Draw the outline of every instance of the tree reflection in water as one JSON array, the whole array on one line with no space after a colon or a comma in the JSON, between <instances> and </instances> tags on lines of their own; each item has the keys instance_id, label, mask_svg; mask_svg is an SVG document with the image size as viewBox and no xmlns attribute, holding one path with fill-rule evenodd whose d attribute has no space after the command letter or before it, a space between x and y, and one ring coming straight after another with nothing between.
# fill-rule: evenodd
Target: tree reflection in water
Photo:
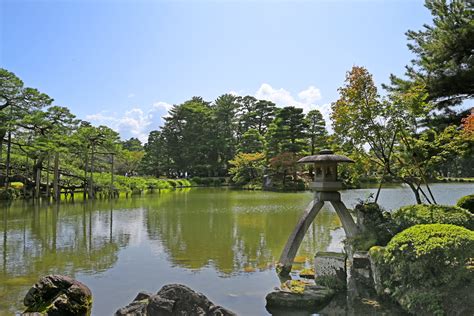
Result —
<instances>
[{"instance_id":1,"label":"tree reflection in water","mask_svg":"<svg viewBox=\"0 0 474 316\"><path fill-rule=\"evenodd\" d=\"M120 259L120 249L144 244L164 252L169 266L195 270L209 267L224 277L270 269L277 259L288 236L306 204L311 198L310 194L283 194L259 192L247 192L216 189L201 190L187 189L135 198L104 201L65 203L57 204L16 201L10 205L0 205L2 223L0 227L2 239L0 285L0 313L13 313L22 309L22 300L27 290L42 276L52 273L64 274L74 277L78 274L98 275L114 267ZM323 211L310 229L299 253L310 262L315 251L326 250L331 242L331 232L340 225L334 212ZM140 266L126 266L123 278L127 280L127 271L140 271Z\"/></svg>"}]
</instances>

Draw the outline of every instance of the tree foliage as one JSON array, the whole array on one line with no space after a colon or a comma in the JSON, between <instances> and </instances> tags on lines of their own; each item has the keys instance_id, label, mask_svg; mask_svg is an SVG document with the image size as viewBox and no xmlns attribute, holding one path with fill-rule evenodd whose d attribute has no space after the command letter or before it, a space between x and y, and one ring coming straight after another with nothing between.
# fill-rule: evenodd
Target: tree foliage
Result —
<instances>
[{"instance_id":1,"label":"tree foliage","mask_svg":"<svg viewBox=\"0 0 474 316\"><path fill-rule=\"evenodd\" d=\"M474 96L474 23L474 6L472 1L450 0L426 0L425 5L431 12L433 18L432 25L425 24L422 30L417 31L409 30L406 34L409 41L408 47L416 56L407 67L406 74L409 80L404 80L391 75L392 86L390 90L407 91L411 85L421 83L425 85L429 96L429 100L433 100L441 108L448 109L448 107L459 103Z\"/></svg>"}]
</instances>

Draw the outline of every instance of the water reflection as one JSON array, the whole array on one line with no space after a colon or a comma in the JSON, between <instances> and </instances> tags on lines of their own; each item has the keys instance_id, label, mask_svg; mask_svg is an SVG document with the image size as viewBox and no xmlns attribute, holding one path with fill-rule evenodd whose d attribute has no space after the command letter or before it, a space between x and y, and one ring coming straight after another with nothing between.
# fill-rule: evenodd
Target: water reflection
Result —
<instances>
[{"instance_id":1,"label":"water reflection","mask_svg":"<svg viewBox=\"0 0 474 316\"><path fill-rule=\"evenodd\" d=\"M257 193L248 193L243 196L241 192L230 192L225 195L218 192L203 194L197 190L161 197L158 205L147 205L147 229L149 238L154 242L161 243L167 253L172 264L191 269L198 269L208 266L212 266L224 275L242 272L249 272L271 268L278 257L287 238L298 218L302 208L312 196L305 194L295 194L281 197L275 194ZM316 224L311 227L302 247L302 254L312 253L316 250L326 250L331 242L331 231L341 225L335 213L326 210L316 219Z\"/></svg>"},{"instance_id":2,"label":"water reflection","mask_svg":"<svg viewBox=\"0 0 474 316\"><path fill-rule=\"evenodd\" d=\"M42 276L51 273L57 273L80 277L91 287L95 300L93 313L98 315L111 314L118 307L131 300L138 290L156 290L165 282L181 282L209 294L218 303L245 314L264 314L264 297L278 282L272 268L301 213L313 196L309 193L282 194L263 192L249 192L214 189L192 189L156 194L137 198L103 201L54 204L17 201L9 205L0 205L1 221L0 314L11 314L22 309L22 299L28 288ZM324 208L318 215L303 241L298 257L302 264L309 264L316 251L337 250L344 235L338 217L331 209ZM432 190L446 194L436 198L443 203L452 204L461 196L474 192L473 184L456 185L434 186ZM382 203L387 209L410 203L410 193L401 188L382 191ZM374 189L343 191L343 199L349 207L370 194ZM114 295L110 296L110 289L114 289Z\"/></svg>"},{"instance_id":3,"label":"water reflection","mask_svg":"<svg viewBox=\"0 0 474 316\"><path fill-rule=\"evenodd\" d=\"M107 213L102 210L96 210L92 203L59 205L23 202L2 208L3 217L2 270L0 277L0 311L7 310L12 307L12 302L21 302L26 290L41 276L51 273L57 273L75 276L77 272L98 273L111 268L118 259L118 249L127 245L132 232L126 230L122 227L115 227L116 233L112 235L109 226L111 229L113 210Z\"/></svg>"}]
</instances>

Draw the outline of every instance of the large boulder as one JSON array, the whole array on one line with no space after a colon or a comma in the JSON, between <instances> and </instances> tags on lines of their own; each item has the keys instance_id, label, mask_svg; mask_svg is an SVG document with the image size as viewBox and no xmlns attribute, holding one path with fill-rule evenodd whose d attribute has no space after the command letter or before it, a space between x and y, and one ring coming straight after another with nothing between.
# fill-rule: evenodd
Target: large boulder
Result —
<instances>
[{"instance_id":1,"label":"large boulder","mask_svg":"<svg viewBox=\"0 0 474 316\"><path fill-rule=\"evenodd\" d=\"M60 315L85 315L89 314L92 306L92 295L90 290L87 286L80 282L67 276L59 275L49 275L42 278L29 290L24 299L24 304L27 308L25 313L43 313L49 316Z\"/></svg>"},{"instance_id":2,"label":"large boulder","mask_svg":"<svg viewBox=\"0 0 474 316\"><path fill-rule=\"evenodd\" d=\"M178 284L164 285L155 295L143 292L138 294L134 301L125 307L119 309L114 315L119 316L131 315L140 316L153 316L157 315L161 316L174 315L190 315L223 316L234 316L236 314L220 306L215 305L205 296L201 293L196 292L184 285Z\"/></svg>"}]
</instances>

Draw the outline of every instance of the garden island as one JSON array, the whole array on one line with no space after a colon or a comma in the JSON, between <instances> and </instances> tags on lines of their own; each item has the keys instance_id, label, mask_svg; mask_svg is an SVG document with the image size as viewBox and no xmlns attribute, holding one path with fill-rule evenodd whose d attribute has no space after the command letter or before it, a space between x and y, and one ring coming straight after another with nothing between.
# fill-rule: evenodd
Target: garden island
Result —
<instances>
[{"instance_id":1,"label":"garden island","mask_svg":"<svg viewBox=\"0 0 474 316\"><path fill-rule=\"evenodd\" d=\"M372 2L350 2L351 11L340 3L276 3L238 1L229 3L183 2L92 3L46 1L39 3L5 1L0 5L2 21L0 91L0 315L39 313L50 315L348 315L474 315L474 7L471 1L428 0L408 3L389 1L386 7ZM331 96L324 100L319 89L312 86L293 97L289 91L263 83L257 93L248 93L247 81L268 80L297 84L315 75ZM313 28L327 49L302 42L307 30ZM154 92L177 102L155 102L146 112L135 104L150 101ZM402 36L408 50L395 39Z\"/></svg>"}]
</instances>

